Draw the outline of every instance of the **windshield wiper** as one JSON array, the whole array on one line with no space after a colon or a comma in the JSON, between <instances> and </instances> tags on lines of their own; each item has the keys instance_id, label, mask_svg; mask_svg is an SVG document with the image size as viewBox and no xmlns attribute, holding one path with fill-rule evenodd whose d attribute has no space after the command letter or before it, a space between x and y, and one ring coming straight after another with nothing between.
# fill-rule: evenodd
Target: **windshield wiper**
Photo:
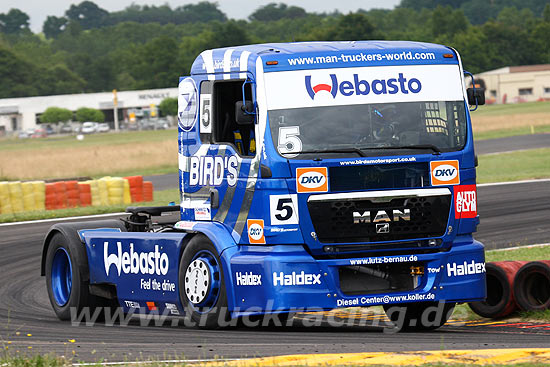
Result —
<instances>
[{"instance_id":1,"label":"windshield wiper","mask_svg":"<svg viewBox=\"0 0 550 367\"><path fill-rule=\"evenodd\" d=\"M435 154L440 154L441 150L436 146L431 144L418 144L418 145L396 146L388 146L376 147L360 148L363 149L376 150L380 149L387 150L391 150L396 149L394 150L409 149L428 149L432 150Z\"/></svg>"},{"instance_id":2,"label":"windshield wiper","mask_svg":"<svg viewBox=\"0 0 550 367\"><path fill-rule=\"evenodd\" d=\"M366 157L366 155L362 150L358 148L350 147L350 148L328 149L324 149L312 150L304 151L293 153L288 153L291 154L305 154L326 153L355 153L362 157Z\"/></svg>"}]
</instances>

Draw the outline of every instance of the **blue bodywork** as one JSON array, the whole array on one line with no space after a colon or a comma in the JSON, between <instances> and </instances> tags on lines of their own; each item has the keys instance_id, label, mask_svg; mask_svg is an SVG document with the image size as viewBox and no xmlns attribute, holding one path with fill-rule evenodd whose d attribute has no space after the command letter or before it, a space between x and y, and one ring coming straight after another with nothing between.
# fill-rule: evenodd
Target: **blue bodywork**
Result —
<instances>
[{"instance_id":1,"label":"blue bodywork","mask_svg":"<svg viewBox=\"0 0 550 367\"><path fill-rule=\"evenodd\" d=\"M269 128L262 81L266 74L290 71L372 66L451 65L462 75L459 56L452 48L427 43L363 41L359 42L323 42L251 45L205 51L194 61L190 77L180 79L179 178L181 197L181 221L174 232L159 233L80 231L89 259L91 284L115 284L120 305L127 310L139 308L142 312L157 310L161 312L175 304L179 310L171 314L183 313L179 292L179 264L186 242L197 233L203 233L212 241L221 258L229 307L234 316L255 313L336 308L427 301L467 302L485 299L484 246L471 237L479 222L478 215L460 217L457 213L457 193L460 187L476 187L475 158L470 118L466 111L468 131L463 149L435 154L429 151L407 152L399 157L428 165L433 161L457 161L459 166L459 184L436 186L447 190L452 198L444 233L438 236L368 242L337 243L357 247L337 256L327 253L327 247L335 244L322 242L314 235L315 228L308 210L308 200L319 193L298 192L296 171L301 168L331 169L342 165L343 161L356 161L358 156L316 159L288 159L279 154ZM248 80L258 112L255 128L258 149L254 156L240 156L233 144L213 142L212 131L201 124L209 105L213 95L206 83L223 80ZM358 294L342 291L339 272L342 267L378 264L410 264L423 266L425 272L417 277L413 290ZM279 197L289 197L297 219L290 224L273 223L273 200ZM417 248L419 241L438 240L429 250ZM416 53L430 53L431 59L414 59ZM397 156L376 154L376 159L391 160ZM347 193L329 188L322 195ZM401 55L398 61L388 59L389 55ZM264 175L263 167L269 167L269 174ZM412 189L430 189L428 185Z\"/></svg>"}]
</instances>

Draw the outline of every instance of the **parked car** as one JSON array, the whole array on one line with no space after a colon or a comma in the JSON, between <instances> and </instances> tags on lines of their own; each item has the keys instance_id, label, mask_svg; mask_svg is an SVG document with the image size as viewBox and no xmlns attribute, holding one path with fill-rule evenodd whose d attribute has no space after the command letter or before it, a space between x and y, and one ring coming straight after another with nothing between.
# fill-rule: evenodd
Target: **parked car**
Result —
<instances>
[{"instance_id":1,"label":"parked car","mask_svg":"<svg viewBox=\"0 0 550 367\"><path fill-rule=\"evenodd\" d=\"M64 133L69 134L73 132L73 130L71 124L68 123L63 125L60 128L60 133Z\"/></svg>"},{"instance_id":2,"label":"parked car","mask_svg":"<svg viewBox=\"0 0 550 367\"><path fill-rule=\"evenodd\" d=\"M41 128L36 128L32 134L31 133L31 138L43 138L47 137L47 133L45 129Z\"/></svg>"},{"instance_id":3,"label":"parked car","mask_svg":"<svg viewBox=\"0 0 550 367\"><path fill-rule=\"evenodd\" d=\"M47 134L47 135L51 135L55 133L55 131L51 125L45 125L44 128Z\"/></svg>"},{"instance_id":4,"label":"parked car","mask_svg":"<svg viewBox=\"0 0 550 367\"><path fill-rule=\"evenodd\" d=\"M81 133L85 134L89 134L98 132L99 126L100 125L96 122L84 122L80 131Z\"/></svg>"},{"instance_id":5,"label":"parked car","mask_svg":"<svg viewBox=\"0 0 550 367\"><path fill-rule=\"evenodd\" d=\"M98 132L106 132L110 131L110 127L108 123L99 123L98 126Z\"/></svg>"}]
</instances>

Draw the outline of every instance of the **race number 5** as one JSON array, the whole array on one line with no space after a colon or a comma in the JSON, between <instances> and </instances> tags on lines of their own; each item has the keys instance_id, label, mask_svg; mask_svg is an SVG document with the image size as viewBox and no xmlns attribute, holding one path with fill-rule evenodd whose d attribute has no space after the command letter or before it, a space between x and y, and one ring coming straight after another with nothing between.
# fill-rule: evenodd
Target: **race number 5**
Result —
<instances>
[{"instance_id":1,"label":"race number 5","mask_svg":"<svg viewBox=\"0 0 550 367\"><path fill-rule=\"evenodd\" d=\"M299 137L300 133L299 126L291 126L287 127L279 127L278 146L278 150L283 156L291 158L297 156L302 150L302 142Z\"/></svg>"},{"instance_id":2,"label":"race number 5","mask_svg":"<svg viewBox=\"0 0 550 367\"><path fill-rule=\"evenodd\" d=\"M271 225L275 225L298 224L298 207L297 194L292 194L288 195L270 195L270 213Z\"/></svg>"},{"instance_id":3,"label":"race number 5","mask_svg":"<svg viewBox=\"0 0 550 367\"><path fill-rule=\"evenodd\" d=\"M211 133L212 129L211 120L211 94L201 94L201 115L200 120L201 124L200 133Z\"/></svg>"}]
</instances>

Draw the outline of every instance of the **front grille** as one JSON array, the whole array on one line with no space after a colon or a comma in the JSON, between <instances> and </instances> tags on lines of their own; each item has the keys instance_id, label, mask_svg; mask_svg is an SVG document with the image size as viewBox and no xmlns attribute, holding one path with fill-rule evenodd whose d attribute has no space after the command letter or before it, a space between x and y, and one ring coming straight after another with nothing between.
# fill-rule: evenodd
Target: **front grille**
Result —
<instances>
[{"instance_id":1,"label":"front grille","mask_svg":"<svg viewBox=\"0 0 550 367\"><path fill-rule=\"evenodd\" d=\"M387 199L368 197L368 192L365 198L353 197L347 198L341 194L341 198L329 195L325 195L330 200L323 200L322 195L317 198L308 201L308 208L319 242L332 243L374 242L384 241L405 240L419 238L439 237L445 234L451 202L450 191L444 189L448 192L443 195L404 197L399 196ZM394 209L404 213L405 209L410 209L410 220L398 219L392 222ZM362 213L370 212L370 220L365 220L360 223L354 223L354 212ZM389 224L388 233L377 233L377 224ZM383 219L385 213L389 219ZM377 216L380 221L375 223ZM423 190L416 190L417 193Z\"/></svg>"}]
</instances>

